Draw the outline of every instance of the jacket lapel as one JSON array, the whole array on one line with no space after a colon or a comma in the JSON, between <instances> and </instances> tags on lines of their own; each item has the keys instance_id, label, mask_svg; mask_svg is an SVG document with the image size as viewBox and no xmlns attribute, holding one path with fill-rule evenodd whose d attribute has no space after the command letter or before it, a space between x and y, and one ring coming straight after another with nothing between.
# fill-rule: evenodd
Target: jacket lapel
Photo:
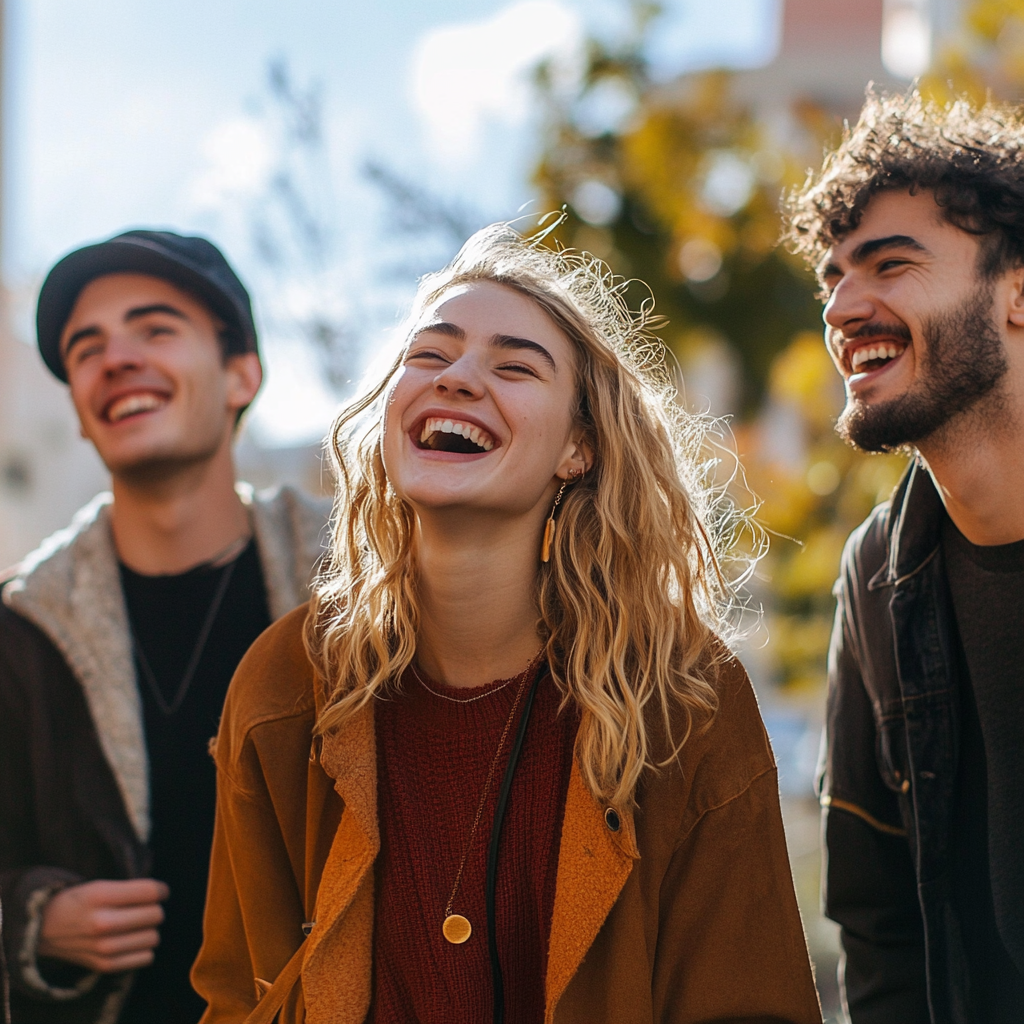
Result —
<instances>
[{"instance_id":1,"label":"jacket lapel","mask_svg":"<svg viewBox=\"0 0 1024 1024\"><path fill-rule=\"evenodd\" d=\"M330 499L310 498L288 487L257 494L250 484L238 482L235 491L248 510L259 554L272 622L309 600L309 586L319 570L329 536Z\"/></svg>"},{"instance_id":2,"label":"jacket lapel","mask_svg":"<svg viewBox=\"0 0 1024 1024\"><path fill-rule=\"evenodd\" d=\"M345 806L321 878L314 916L316 923L310 935L302 973L308 1024L358 1024L364 1020L370 1004L374 902L372 867L380 847L377 817L377 772L373 709L371 703L359 711L343 728L324 737L320 763L331 778Z\"/></svg>"},{"instance_id":3,"label":"jacket lapel","mask_svg":"<svg viewBox=\"0 0 1024 1024\"><path fill-rule=\"evenodd\" d=\"M110 524L109 505L112 496L104 492L77 513L71 525L48 539L22 563L20 574L3 590L4 601L15 611L39 627L55 645L82 686L101 747L119 787L129 819L139 840L146 842L150 828L147 754L123 597Z\"/></svg>"},{"instance_id":4,"label":"jacket lapel","mask_svg":"<svg viewBox=\"0 0 1024 1024\"><path fill-rule=\"evenodd\" d=\"M60 652L82 686L102 750L116 780L129 819L140 842L147 841L150 828L148 759L123 595L110 525L111 494L103 492L78 512L69 527L54 534L22 562L16 576L2 589L5 603L44 632ZM308 586L322 555L329 504L306 498L286 487L269 496L256 497L249 485L239 484L237 490L251 516L273 620L308 600Z\"/></svg>"},{"instance_id":5,"label":"jacket lapel","mask_svg":"<svg viewBox=\"0 0 1024 1024\"><path fill-rule=\"evenodd\" d=\"M585 785L578 761L574 758L568 789L558 862L555 901L550 937L546 980L545 1021L552 1022L556 1005L595 939L631 872L634 860L639 858L632 812L621 813L619 832L613 832L606 823L605 810L594 799Z\"/></svg>"}]
</instances>

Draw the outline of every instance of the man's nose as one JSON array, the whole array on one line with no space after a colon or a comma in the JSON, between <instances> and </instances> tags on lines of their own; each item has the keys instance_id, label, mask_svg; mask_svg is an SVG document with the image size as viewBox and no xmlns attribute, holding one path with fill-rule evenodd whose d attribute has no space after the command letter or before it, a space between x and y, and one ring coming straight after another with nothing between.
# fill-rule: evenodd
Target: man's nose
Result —
<instances>
[{"instance_id":1,"label":"man's nose","mask_svg":"<svg viewBox=\"0 0 1024 1024\"><path fill-rule=\"evenodd\" d=\"M842 278L833 290L823 311L823 318L827 326L839 331L848 330L872 319L876 312L875 303L868 288L854 276Z\"/></svg>"},{"instance_id":2,"label":"man's nose","mask_svg":"<svg viewBox=\"0 0 1024 1024\"><path fill-rule=\"evenodd\" d=\"M143 347L139 339L130 332L124 331L114 331L109 334L103 351L104 359L104 368L107 373L114 373L123 369L140 367L144 362Z\"/></svg>"}]
</instances>

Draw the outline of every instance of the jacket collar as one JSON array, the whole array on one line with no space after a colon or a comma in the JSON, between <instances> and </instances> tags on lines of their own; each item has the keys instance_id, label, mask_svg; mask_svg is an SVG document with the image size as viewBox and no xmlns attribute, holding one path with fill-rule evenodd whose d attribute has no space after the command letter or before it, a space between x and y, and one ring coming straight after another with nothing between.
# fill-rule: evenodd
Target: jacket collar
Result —
<instances>
[{"instance_id":1,"label":"jacket collar","mask_svg":"<svg viewBox=\"0 0 1024 1024\"><path fill-rule=\"evenodd\" d=\"M369 1004L370 982L365 950L372 941L372 867L381 846L377 810L377 773L373 702L356 713L342 728L324 736L320 760L345 806L322 876L315 915L317 923L304 958L303 979L307 1009L321 1004L312 995L328 973L342 973L359 986L348 1009L328 1015L333 1024L354 1024L362 1020ZM612 831L606 820L607 808L594 799L585 785L577 758L573 760L561 833L546 982L546 1021L552 1021L555 1007L595 939L639 857L632 809L618 813L618 831ZM318 717L323 697L318 691Z\"/></svg>"},{"instance_id":2,"label":"jacket collar","mask_svg":"<svg viewBox=\"0 0 1024 1024\"><path fill-rule=\"evenodd\" d=\"M606 821L606 808L596 801L585 785L578 759L574 757L567 795L558 860L554 909L551 927L545 987L545 1023L553 1020L556 1005L594 942L639 857L632 809L619 814L620 828L613 833Z\"/></svg>"},{"instance_id":3,"label":"jacket collar","mask_svg":"<svg viewBox=\"0 0 1024 1024\"><path fill-rule=\"evenodd\" d=\"M22 562L2 591L4 603L24 618L34 623L55 645L82 686L101 747L115 777L135 833L142 842L148 838L150 826L147 752L125 608L110 522L111 495L103 492L77 513L70 526L51 536ZM308 599L307 585L320 556L328 506L308 501L289 488L258 498L248 484L238 486L240 497L249 510L261 562L271 615L274 620Z\"/></svg>"},{"instance_id":4,"label":"jacket collar","mask_svg":"<svg viewBox=\"0 0 1024 1024\"><path fill-rule=\"evenodd\" d=\"M886 561L868 583L870 590L893 585L915 574L929 562L940 545L942 520L945 513L943 503L930 475L919 460L915 460L904 475L890 503L887 533L888 556Z\"/></svg>"}]
</instances>

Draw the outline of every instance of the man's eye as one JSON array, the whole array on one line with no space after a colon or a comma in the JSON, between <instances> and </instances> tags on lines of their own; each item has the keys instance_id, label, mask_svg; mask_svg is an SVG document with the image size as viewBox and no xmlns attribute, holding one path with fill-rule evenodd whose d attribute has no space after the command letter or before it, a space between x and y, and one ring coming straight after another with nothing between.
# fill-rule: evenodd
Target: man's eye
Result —
<instances>
[{"instance_id":1,"label":"man's eye","mask_svg":"<svg viewBox=\"0 0 1024 1024\"><path fill-rule=\"evenodd\" d=\"M103 347L99 344L85 345L80 344L73 349L71 357L72 362L78 364L91 357L100 353Z\"/></svg>"},{"instance_id":2,"label":"man's eye","mask_svg":"<svg viewBox=\"0 0 1024 1024\"><path fill-rule=\"evenodd\" d=\"M881 262L878 269L881 272L901 266L905 265L906 261L901 259L890 259Z\"/></svg>"}]
</instances>

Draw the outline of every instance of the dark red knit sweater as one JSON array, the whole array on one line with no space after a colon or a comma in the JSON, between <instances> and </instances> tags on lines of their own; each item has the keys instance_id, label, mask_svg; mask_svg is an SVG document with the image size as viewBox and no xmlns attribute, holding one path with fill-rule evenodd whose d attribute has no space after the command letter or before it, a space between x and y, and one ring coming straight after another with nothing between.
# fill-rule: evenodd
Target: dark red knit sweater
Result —
<instances>
[{"instance_id":1,"label":"dark red knit sweater","mask_svg":"<svg viewBox=\"0 0 1024 1024\"><path fill-rule=\"evenodd\" d=\"M373 1004L369 1020L378 1024L482 1024L491 1019L492 993L484 891L487 851L499 789L525 695L498 762L453 908L472 922L472 937L462 945L448 944L441 932L444 913L490 765L515 698L515 685L499 689L502 680L474 690L449 688L427 679L431 693L407 671L400 695L375 705L381 850L377 866ZM499 853L496 890L497 943L503 972L507 1024L539 1024L543 1021L545 968L554 901L559 842L578 718L572 709L558 714L559 696L548 674L540 682L508 804ZM462 704L436 696L438 692L462 701L487 693L482 699Z\"/></svg>"}]
</instances>

